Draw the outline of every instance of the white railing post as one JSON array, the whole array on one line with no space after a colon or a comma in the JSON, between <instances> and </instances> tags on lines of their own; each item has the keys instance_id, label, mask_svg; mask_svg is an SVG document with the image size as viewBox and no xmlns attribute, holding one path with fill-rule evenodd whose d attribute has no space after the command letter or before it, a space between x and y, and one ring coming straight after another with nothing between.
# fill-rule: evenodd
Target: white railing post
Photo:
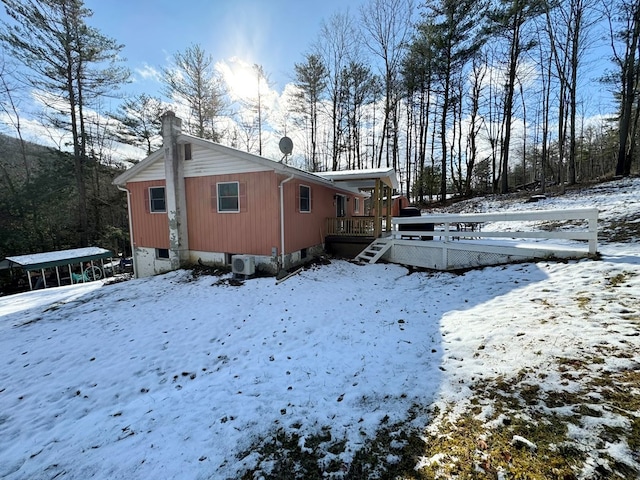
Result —
<instances>
[{"instance_id":1,"label":"white railing post","mask_svg":"<svg viewBox=\"0 0 640 480\"><path fill-rule=\"evenodd\" d=\"M588 217L588 230L590 234L589 243L589 253L593 255L597 254L597 232L598 216L598 212L596 209L593 214Z\"/></svg>"}]
</instances>

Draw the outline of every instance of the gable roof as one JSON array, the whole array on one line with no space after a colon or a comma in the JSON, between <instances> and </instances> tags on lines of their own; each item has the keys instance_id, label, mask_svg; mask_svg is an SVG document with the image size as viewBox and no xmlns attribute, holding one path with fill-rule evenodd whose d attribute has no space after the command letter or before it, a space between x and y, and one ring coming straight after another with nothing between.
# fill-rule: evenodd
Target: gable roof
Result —
<instances>
[{"instance_id":1,"label":"gable roof","mask_svg":"<svg viewBox=\"0 0 640 480\"><path fill-rule=\"evenodd\" d=\"M347 192L354 194L361 194L358 190L345 184L337 183L330 179L317 174L308 172L289 165L271 160L266 158L194 136L182 133L177 138L179 144L191 143L213 151L243 160L254 164L267 170L275 171L284 175L290 175ZM163 149L160 148L132 167L119 175L114 179L112 183L119 186L125 186L127 182L131 181L139 174L156 163L164 161Z\"/></svg>"}]
</instances>

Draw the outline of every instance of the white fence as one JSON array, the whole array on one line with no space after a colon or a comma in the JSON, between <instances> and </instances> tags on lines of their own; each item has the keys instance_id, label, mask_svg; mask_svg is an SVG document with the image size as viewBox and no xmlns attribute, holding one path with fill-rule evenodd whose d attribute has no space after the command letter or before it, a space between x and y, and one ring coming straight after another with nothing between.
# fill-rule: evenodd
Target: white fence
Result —
<instances>
[{"instance_id":1,"label":"white fence","mask_svg":"<svg viewBox=\"0 0 640 480\"><path fill-rule=\"evenodd\" d=\"M385 258L394 262L439 269L462 268L467 266L484 265L528 258L555 257L571 258L597 254L597 229L598 211L595 207L578 209L466 214L435 214L416 217L398 217L393 219L392 239L393 247ZM539 240L577 240L585 243L585 248L568 248L562 245ZM486 230L487 224L494 222L520 222L512 228L495 231ZM536 245L510 245L508 239L520 240L535 239ZM540 222L562 222L560 226L553 224L540 227ZM524 226L522 222L536 222ZM500 242L495 239L505 240Z\"/></svg>"}]
</instances>

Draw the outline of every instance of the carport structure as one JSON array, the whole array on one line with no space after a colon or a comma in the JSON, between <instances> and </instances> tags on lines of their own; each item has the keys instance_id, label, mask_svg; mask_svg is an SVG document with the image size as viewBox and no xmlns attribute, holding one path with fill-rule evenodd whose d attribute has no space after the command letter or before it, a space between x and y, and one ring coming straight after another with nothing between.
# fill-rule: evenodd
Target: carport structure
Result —
<instances>
[{"instance_id":1,"label":"carport structure","mask_svg":"<svg viewBox=\"0 0 640 480\"><path fill-rule=\"evenodd\" d=\"M60 267L67 267L71 284L100 279L104 276L104 258L113 258L113 252L97 247L87 247L74 249L8 257L0 262L0 269L6 269L19 268L26 272L30 290L34 289L32 278L33 272L40 272L41 278L45 280L45 269L55 269L58 286L62 285L60 273ZM72 266L79 264L80 274L73 273ZM43 281L43 288L47 287L46 281ZM99 260L99 267L93 263ZM86 263L90 266L85 267Z\"/></svg>"}]
</instances>

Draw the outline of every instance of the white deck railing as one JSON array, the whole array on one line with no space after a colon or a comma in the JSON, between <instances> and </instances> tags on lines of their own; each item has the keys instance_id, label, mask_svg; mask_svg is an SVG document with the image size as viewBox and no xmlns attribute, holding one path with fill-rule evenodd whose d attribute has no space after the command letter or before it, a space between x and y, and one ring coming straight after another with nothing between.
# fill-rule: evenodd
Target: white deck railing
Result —
<instances>
[{"instance_id":1,"label":"white deck railing","mask_svg":"<svg viewBox=\"0 0 640 480\"><path fill-rule=\"evenodd\" d=\"M494 213L444 214L437 214L423 215L419 217L395 217L392 221L393 226L392 235L394 239L432 236L447 242L453 239L509 238L518 239L559 239L588 241L589 254L597 254L597 230L598 208L582 208L580 209L531 211ZM581 221L581 227L575 226L568 230L555 230L551 231L530 229L526 230L492 231L483 230L485 224L493 222L522 222L525 221L573 221ZM431 232L418 229L411 230L410 225L423 225L428 224L433 225L435 231ZM400 231L400 225L406 226Z\"/></svg>"}]
</instances>

